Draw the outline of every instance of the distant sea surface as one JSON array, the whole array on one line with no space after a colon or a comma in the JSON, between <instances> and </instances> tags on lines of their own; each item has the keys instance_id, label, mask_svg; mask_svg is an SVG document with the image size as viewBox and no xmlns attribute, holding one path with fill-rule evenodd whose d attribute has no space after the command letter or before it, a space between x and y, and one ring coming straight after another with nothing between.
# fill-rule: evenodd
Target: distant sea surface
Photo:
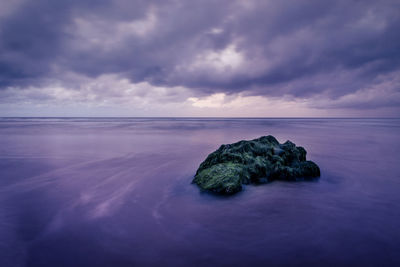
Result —
<instances>
[{"instance_id":1,"label":"distant sea surface","mask_svg":"<svg viewBox=\"0 0 400 267\"><path fill-rule=\"evenodd\" d=\"M400 266L400 119L260 119L134 118L0 118L0 266L265 266L269 265L314 266ZM222 144L257 138L264 135L273 135L281 142L289 140L307 149L307 158L319 164L322 174L319 180L310 182L274 182L260 186L249 185L241 192L231 197L221 197L201 192L191 181L199 164Z\"/></svg>"}]
</instances>

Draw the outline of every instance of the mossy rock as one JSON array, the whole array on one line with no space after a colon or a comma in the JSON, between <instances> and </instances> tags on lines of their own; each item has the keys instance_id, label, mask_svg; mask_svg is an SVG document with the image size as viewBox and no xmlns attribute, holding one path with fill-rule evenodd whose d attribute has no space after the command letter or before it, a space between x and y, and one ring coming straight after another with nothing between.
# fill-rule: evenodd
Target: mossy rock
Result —
<instances>
[{"instance_id":1,"label":"mossy rock","mask_svg":"<svg viewBox=\"0 0 400 267\"><path fill-rule=\"evenodd\" d=\"M233 144L221 145L219 149L210 154L200 165L193 180L201 189L221 194L233 194L242 190L242 184L248 184L252 183L259 184L277 180L293 181L313 179L320 176L320 169L314 162L306 160L306 151L303 147L297 146L289 140L281 144L271 135L248 141L241 141Z\"/></svg>"}]
</instances>

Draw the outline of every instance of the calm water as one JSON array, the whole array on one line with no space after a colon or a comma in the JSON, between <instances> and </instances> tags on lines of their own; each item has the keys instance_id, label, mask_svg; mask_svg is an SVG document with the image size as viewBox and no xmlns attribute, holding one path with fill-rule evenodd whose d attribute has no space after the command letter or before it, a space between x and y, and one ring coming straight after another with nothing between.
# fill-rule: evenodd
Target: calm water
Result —
<instances>
[{"instance_id":1,"label":"calm water","mask_svg":"<svg viewBox=\"0 0 400 267\"><path fill-rule=\"evenodd\" d=\"M400 119L142 119L38 118L34 119L2 118L0 124L0 266L212 266L325 265L400 266ZM288 139L306 148L309 158L320 166L322 175L319 181L294 183L276 182L260 186L246 186L243 192L228 198L201 193L190 182L200 162L221 144L268 135L274 135L281 143Z\"/></svg>"}]
</instances>

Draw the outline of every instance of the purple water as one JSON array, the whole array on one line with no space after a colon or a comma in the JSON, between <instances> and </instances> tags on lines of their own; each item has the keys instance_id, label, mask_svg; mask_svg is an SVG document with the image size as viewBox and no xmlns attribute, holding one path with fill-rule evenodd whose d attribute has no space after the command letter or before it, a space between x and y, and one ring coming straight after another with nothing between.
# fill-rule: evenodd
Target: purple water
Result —
<instances>
[{"instance_id":1,"label":"purple water","mask_svg":"<svg viewBox=\"0 0 400 267\"><path fill-rule=\"evenodd\" d=\"M0 266L216 266L325 265L400 266L400 119L211 119L45 118L2 118L0 124ZM244 191L232 197L220 197L200 192L196 186L190 183L199 163L221 144L268 135L273 135L281 142L290 140L306 148L309 158L320 166L322 175L317 182L276 182L259 186L246 186Z\"/></svg>"}]
</instances>

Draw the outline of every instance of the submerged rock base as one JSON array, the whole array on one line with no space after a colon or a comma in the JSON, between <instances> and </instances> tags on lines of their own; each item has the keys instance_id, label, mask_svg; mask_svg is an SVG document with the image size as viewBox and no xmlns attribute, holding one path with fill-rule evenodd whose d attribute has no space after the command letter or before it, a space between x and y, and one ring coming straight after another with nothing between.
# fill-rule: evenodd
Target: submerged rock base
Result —
<instances>
[{"instance_id":1,"label":"submerged rock base","mask_svg":"<svg viewBox=\"0 0 400 267\"><path fill-rule=\"evenodd\" d=\"M249 141L241 141L233 144L221 145L219 149L209 155L200 165L193 180L201 189L221 194L233 194L242 190L242 184L248 184L252 183L259 184L265 183L276 180L294 181L312 179L320 176L320 169L314 162L306 160L306 150L300 146L296 146L293 142L287 141L280 145L274 136L265 136Z\"/></svg>"}]
</instances>

